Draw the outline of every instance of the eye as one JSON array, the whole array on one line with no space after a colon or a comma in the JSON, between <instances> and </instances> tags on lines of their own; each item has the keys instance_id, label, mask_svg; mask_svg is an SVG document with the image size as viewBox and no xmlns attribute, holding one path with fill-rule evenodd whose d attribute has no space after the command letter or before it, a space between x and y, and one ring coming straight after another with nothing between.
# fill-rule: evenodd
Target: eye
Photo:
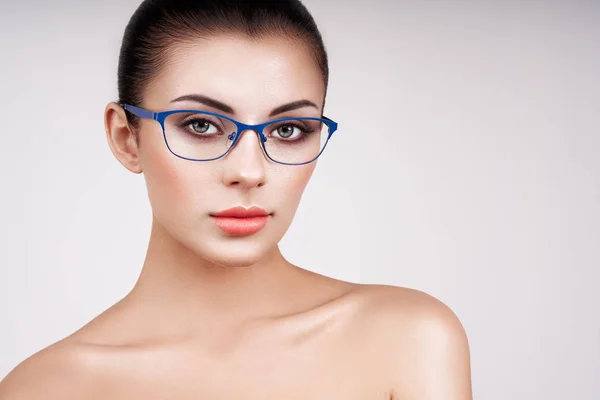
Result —
<instances>
[{"instance_id":1,"label":"eye","mask_svg":"<svg viewBox=\"0 0 600 400\"><path fill-rule=\"evenodd\" d=\"M283 139L291 139L291 140L295 139L302 134L302 130L292 125L283 125L279 127L275 130L275 131L277 135L278 136Z\"/></svg>"},{"instance_id":2,"label":"eye","mask_svg":"<svg viewBox=\"0 0 600 400\"><path fill-rule=\"evenodd\" d=\"M196 119L189 122L188 125L193 131L194 133L203 134L216 134L218 133L218 129L211 123L205 120Z\"/></svg>"}]
</instances>

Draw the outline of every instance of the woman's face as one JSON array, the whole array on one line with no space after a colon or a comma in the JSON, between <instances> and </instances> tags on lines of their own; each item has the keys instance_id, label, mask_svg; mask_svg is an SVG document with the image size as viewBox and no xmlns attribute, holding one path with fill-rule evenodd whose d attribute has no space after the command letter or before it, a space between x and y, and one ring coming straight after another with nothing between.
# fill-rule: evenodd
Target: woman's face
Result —
<instances>
[{"instance_id":1,"label":"woman's face","mask_svg":"<svg viewBox=\"0 0 600 400\"><path fill-rule=\"evenodd\" d=\"M258 261L278 243L290 225L303 192L315 167L315 162L305 165L293 166L274 163L264 155L257 133L253 131L245 131L227 155L220 159L206 162L189 161L175 156L167 149L159 122L144 119L140 126L139 162L145 177L155 220L177 241L206 260L224 266L239 266L250 265ZM321 71L308 49L299 42L292 44L288 40L273 38L253 40L237 36L221 36L187 45L179 45L170 52L168 65L145 90L143 107L153 111L184 109L204 110L225 115L247 124L255 124L286 117L321 117L325 90ZM222 229L223 221L215 218L213 214L238 206L245 208L259 207L269 214L266 225L256 233L248 234L232 233ZM172 101L185 95L198 95L215 100L231 108L231 113L194 100ZM314 104L277 114L271 115L275 108L305 99Z\"/></svg>"}]
</instances>

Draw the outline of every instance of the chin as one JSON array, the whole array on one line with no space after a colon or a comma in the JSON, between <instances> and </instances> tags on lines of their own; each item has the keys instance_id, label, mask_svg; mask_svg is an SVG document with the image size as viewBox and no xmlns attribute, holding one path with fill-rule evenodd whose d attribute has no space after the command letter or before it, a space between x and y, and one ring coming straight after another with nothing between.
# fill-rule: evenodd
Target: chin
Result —
<instances>
[{"instance_id":1,"label":"chin","mask_svg":"<svg viewBox=\"0 0 600 400\"><path fill-rule=\"evenodd\" d=\"M195 243L190 249L201 258L211 263L221 267L249 267L267 258L275 246L276 248L276 243L267 243L264 238L259 238L246 237L242 238L228 238L224 240L212 240L208 242L200 243Z\"/></svg>"},{"instance_id":2,"label":"chin","mask_svg":"<svg viewBox=\"0 0 600 400\"><path fill-rule=\"evenodd\" d=\"M203 258L215 265L226 268L228 267L237 268L251 267L266 257L268 251L248 250L242 249L231 252L219 252L218 249L211 249L211 251L203 254L198 254Z\"/></svg>"},{"instance_id":3,"label":"chin","mask_svg":"<svg viewBox=\"0 0 600 400\"><path fill-rule=\"evenodd\" d=\"M255 234L243 236L232 236L226 235L215 227L190 226L183 223L173 230L167 229L168 235L176 242L199 259L220 267L249 267L261 262L267 261L273 253L278 251L277 245L285 231L282 224L268 226Z\"/></svg>"}]
</instances>

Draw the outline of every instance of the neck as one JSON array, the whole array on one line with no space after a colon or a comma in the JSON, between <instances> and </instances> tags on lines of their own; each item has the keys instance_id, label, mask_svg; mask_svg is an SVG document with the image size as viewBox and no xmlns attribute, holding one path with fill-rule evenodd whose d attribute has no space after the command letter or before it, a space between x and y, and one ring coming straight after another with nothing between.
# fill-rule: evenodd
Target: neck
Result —
<instances>
[{"instance_id":1,"label":"neck","mask_svg":"<svg viewBox=\"0 0 600 400\"><path fill-rule=\"evenodd\" d=\"M184 246L170 235L158 222L154 220L146 258L139 278L129 297L148 307L156 317L178 318L193 315L199 319L203 317L236 320L283 313L286 308L297 294L292 294L294 286L301 274L300 269L287 262L276 245L268 251L263 258L254 264L246 266L220 266L208 261Z\"/></svg>"}]
</instances>

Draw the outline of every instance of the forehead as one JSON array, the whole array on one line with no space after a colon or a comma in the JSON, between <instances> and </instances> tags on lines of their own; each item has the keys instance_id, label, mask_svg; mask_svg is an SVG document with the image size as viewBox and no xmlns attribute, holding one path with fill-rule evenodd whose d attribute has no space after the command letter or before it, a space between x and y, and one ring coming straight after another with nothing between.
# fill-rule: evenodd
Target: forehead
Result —
<instances>
[{"instance_id":1,"label":"forehead","mask_svg":"<svg viewBox=\"0 0 600 400\"><path fill-rule=\"evenodd\" d=\"M229 105L235 110L236 115L248 118L262 118L274 108L282 104L304 99L310 100L322 108L325 90L322 73L309 48L300 40L267 37L256 39L251 39L240 36L227 35L204 39L199 39L182 44L176 44L169 52L166 65L146 88L144 99L149 108L162 109L177 108L169 104L171 100L186 94L199 94L213 98ZM319 114L318 109L312 112Z\"/></svg>"}]
</instances>

